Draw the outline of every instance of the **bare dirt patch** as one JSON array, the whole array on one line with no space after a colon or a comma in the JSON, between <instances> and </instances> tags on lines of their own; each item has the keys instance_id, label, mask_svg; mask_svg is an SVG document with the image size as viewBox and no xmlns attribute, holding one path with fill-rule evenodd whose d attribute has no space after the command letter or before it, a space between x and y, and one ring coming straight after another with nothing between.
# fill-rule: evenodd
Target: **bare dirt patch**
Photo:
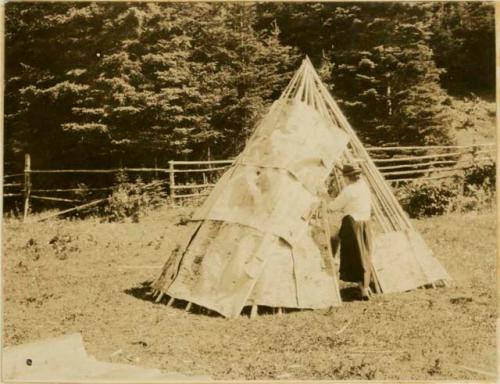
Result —
<instances>
[{"instance_id":1,"label":"bare dirt patch","mask_svg":"<svg viewBox=\"0 0 500 384\"><path fill-rule=\"evenodd\" d=\"M186 312L181 308L168 308L163 304L154 304L148 295L147 283L156 277L167 257L177 245L185 229L184 220L189 208L160 210L143 219L140 223L102 223L95 219L81 221L59 220L35 224L23 224L15 220L6 220L4 227L3 275L4 279L4 346L81 331L88 351L100 360L133 364L196 375L208 375L215 379L434 379L482 379L494 381L494 377L479 372L496 372L495 221L494 214L453 215L417 221L416 225L455 281L452 287L380 296L369 302L352 301L332 310L292 312L282 316L264 315L252 320L244 316L231 320Z\"/></svg>"}]
</instances>

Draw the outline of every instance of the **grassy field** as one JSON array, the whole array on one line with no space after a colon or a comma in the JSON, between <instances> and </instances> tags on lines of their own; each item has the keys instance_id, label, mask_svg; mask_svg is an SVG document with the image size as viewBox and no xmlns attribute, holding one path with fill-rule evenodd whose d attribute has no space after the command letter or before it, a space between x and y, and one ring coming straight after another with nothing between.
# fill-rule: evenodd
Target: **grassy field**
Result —
<instances>
[{"instance_id":1,"label":"grassy field","mask_svg":"<svg viewBox=\"0 0 500 384\"><path fill-rule=\"evenodd\" d=\"M5 346L76 332L82 333L88 352L100 360L133 364L190 374L208 375L215 379L379 379L397 380L480 379L493 381L496 368L496 290L495 283L496 225L494 213L444 216L414 222L455 281L451 287L380 296L368 302L352 301L332 310L293 312L281 316L265 315L252 320L244 316L231 320L186 312L181 308L168 308L163 304L154 304L147 294L147 282L154 279L185 229L182 220L190 210L184 209L156 211L138 223L101 223L96 218L80 221L58 220L42 223L26 224L7 219L4 223L4 248L3 267L4 289L3 337Z\"/></svg>"}]
</instances>

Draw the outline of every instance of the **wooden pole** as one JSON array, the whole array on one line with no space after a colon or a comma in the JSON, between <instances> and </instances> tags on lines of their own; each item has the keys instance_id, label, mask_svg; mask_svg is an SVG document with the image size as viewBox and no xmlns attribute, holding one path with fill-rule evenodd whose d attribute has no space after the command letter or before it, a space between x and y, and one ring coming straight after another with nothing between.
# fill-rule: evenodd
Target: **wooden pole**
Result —
<instances>
[{"instance_id":1,"label":"wooden pole","mask_svg":"<svg viewBox=\"0 0 500 384\"><path fill-rule=\"evenodd\" d=\"M328 261L332 274L335 291L334 293L338 302L338 303L342 304L342 299L340 293L340 288L337 279L337 272L335 266L334 268L333 260L335 256L332 249L330 239L331 239L331 235L328 220L328 216L327 209L325 201L321 201L321 212L324 230L324 232L326 239L326 243L329 256Z\"/></svg>"},{"instance_id":2,"label":"wooden pole","mask_svg":"<svg viewBox=\"0 0 500 384\"><path fill-rule=\"evenodd\" d=\"M172 205L175 206L175 178L174 167L174 163L171 159L169 162L169 168L170 174L169 172L170 182L170 196L172 201Z\"/></svg>"},{"instance_id":3,"label":"wooden pole","mask_svg":"<svg viewBox=\"0 0 500 384\"><path fill-rule=\"evenodd\" d=\"M302 76L304 68L306 64L306 61L304 60L301 65L301 67L297 70L289 83L285 89L283 93L281 98L283 99L287 99L292 91L295 87L297 83L300 76Z\"/></svg>"},{"instance_id":4,"label":"wooden pole","mask_svg":"<svg viewBox=\"0 0 500 384\"><path fill-rule=\"evenodd\" d=\"M170 298L167 303L167 307L168 307L172 306L175 300L175 299L174 297L170 297Z\"/></svg>"},{"instance_id":5,"label":"wooden pole","mask_svg":"<svg viewBox=\"0 0 500 384\"><path fill-rule=\"evenodd\" d=\"M53 197L39 196L33 195L30 193L31 200L32 199L36 199L50 201L55 201L73 203L80 203L83 201L79 200L71 199L57 198Z\"/></svg>"},{"instance_id":6,"label":"wooden pole","mask_svg":"<svg viewBox=\"0 0 500 384\"><path fill-rule=\"evenodd\" d=\"M208 146L207 151L207 161L211 161L211 151L210 146ZM202 173L203 179L203 184L207 184L208 182L207 176L205 172ZM212 168L212 166L209 162L208 168Z\"/></svg>"},{"instance_id":7,"label":"wooden pole","mask_svg":"<svg viewBox=\"0 0 500 384\"><path fill-rule=\"evenodd\" d=\"M252 305L251 308L250 318L252 319L256 317L258 314L258 306L256 305Z\"/></svg>"},{"instance_id":8,"label":"wooden pole","mask_svg":"<svg viewBox=\"0 0 500 384\"><path fill-rule=\"evenodd\" d=\"M73 212L92 207L101 203L109 200L109 198L102 198L104 199L95 200L89 203L81 205L80 206L61 211L57 212L53 214L48 214L50 215L35 220L35 222L39 222L44 221L50 218L62 215L71 212Z\"/></svg>"},{"instance_id":9,"label":"wooden pole","mask_svg":"<svg viewBox=\"0 0 500 384\"><path fill-rule=\"evenodd\" d=\"M163 297L164 296L164 292L160 292L160 293L157 298L156 297L155 303L159 303Z\"/></svg>"},{"instance_id":10,"label":"wooden pole","mask_svg":"<svg viewBox=\"0 0 500 384\"><path fill-rule=\"evenodd\" d=\"M156 168L158 169L152 168L117 168L115 169L93 169L89 170L85 169L81 169L73 170L75 169L55 170L31 170L31 173L47 174L48 173L105 173L128 172L170 172L170 169ZM228 160L227 163L229 163L232 161Z\"/></svg>"},{"instance_id":11,"label":"wooden pole","mask_svg":"<svg viewBox=\"0 0 500 384\"><path fill-rule=\"evenodd\" d=\"M31 188L31 179L30 175L31 167L31 160L30 155L28 152L25 156L24 180L24 211L23 218L24 222L27 218L29 213L29 200Z\"/></svg>"},{"instance_id":12,"label":"wooden pole","mask_svg":"<svg viewBox=\"0 0 500 384\"><path fill-rule=\"evenodd\" d=\"M476 148L485 147L492 147L496 145L495 143L485 143L483 144L461 145L450 145L438 146L434 145L424 146L408 146L386 147L367 147L366 150L369 151L392 151L413 150L418 150L441 149L447 149L458 148L462 149L471 148L478 147Z\"/></svg>"},{"instance_id":13,"label":"wooden pole","mask_svg":"<svg viewBox=\"0 0 500 384\"><path fill-rule=\"evenodd\" d=\"M364 165L367 171L366 174L372 178L374 183L380 188L384 197L388 200L389 206L394 212L395 216L407 230L412 228L410 221L392 193L392 192L389 186L378 172L373 162L359 140L356 134L345 117L340 110L337 104L321 81L316 73L313 73L317 80L319 88L329 107L338 118L342 128L350 134L351 138L351 146L357 155L365 159L366 163Z\"/></svg>"}]
</instances>

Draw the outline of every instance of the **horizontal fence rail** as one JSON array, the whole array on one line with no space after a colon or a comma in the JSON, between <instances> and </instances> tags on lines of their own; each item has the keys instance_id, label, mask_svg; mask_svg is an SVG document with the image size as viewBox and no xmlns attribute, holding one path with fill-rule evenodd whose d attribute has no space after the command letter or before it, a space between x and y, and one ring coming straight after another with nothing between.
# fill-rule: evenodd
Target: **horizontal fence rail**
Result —
<instances>
[{"instance_id":1,"label":"horizontal fence rail","mask_svg":"<svg viewBox=\"0 0 500 384\"><path fill-rule=\"evenodd\" d=\"M96 169L92 170L82 169L73 170L69 169L59 170L28 170L27 172L34 174L38 173L39 174L62 173L108 173L131 172L164 172L169 173L170 171L169 169L155 168L121 168L117 169Z\"/></svg>"},{"instance_id":2,"label":"horizontal fence rail","mask_svg":"<svg viewBox=\"0 0 500 384\"><path fill-rule=\"evenodd\" d=\"M373 147L366 147L367 151L390 151L413 150L423 150L442 149L446 150L453 149L461 149L482 148L489 147L493 148L497 145L494 143L482 143L480 144L458 145L440 146L436 145L422 146L395 146L389 147L391 146L383 147L385 146Z\"/></svg>"},{"instance_id":3,"label":"horizontal fence rail","mask_svg":"<svg viewBox=\"0 0 500 384\"><path fill-rule=\"evenodd\" d=\"M171 203L175 204L184 199L201 198L207 196L222 174L233 165L235 159L198 161L181 161L173 160L168 162L168 168L148 167L103 169L66 169L52 170L32 169L30 156L26 153L24 173L4 175L3 198L15 198L24 197L24 217L28 216L30 200L50 201L76 205L84 202L85 194L96 192L113 192L114 186L91 188L86 187L56 188L33 188L31 175L54 174L104 174L135 173L154 174L155 178L160 180L160 184L167 187ZM441 146L366 147L373 161L388 183L398 185L402 182L408 182L463 177L464 171L476 165L496 162L496 146L493 142L484 144ZM57 196L46 196L54 193ZM63 194L74 194L69 197Z\"/></svg>"}]
</instances>

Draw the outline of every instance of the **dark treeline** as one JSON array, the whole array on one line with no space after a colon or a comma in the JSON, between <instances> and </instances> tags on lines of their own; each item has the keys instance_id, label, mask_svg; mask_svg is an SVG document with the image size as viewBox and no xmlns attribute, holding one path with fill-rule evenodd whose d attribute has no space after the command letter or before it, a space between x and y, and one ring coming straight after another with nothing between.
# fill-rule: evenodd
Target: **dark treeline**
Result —
<instances>
[{"instance_id":1,"label":"dark treeline","mask_svg":"<svg viewBox=\"0 0 500 384\"><path fill-rule=\"evenodd\" d=\"M491 3L195 3L19 3L6 4L5 172L20 170L24 152L32 153L36 168L139 166L164 165L168 159L228 158L239 152L259 116L284 88L305 54L309 55L354 127L367 144L428 144L453 142L453 129L468 123L456 117L453 99L474 95L491 98L495 91L494 7Z\"/></svg>"}]
</instances>

